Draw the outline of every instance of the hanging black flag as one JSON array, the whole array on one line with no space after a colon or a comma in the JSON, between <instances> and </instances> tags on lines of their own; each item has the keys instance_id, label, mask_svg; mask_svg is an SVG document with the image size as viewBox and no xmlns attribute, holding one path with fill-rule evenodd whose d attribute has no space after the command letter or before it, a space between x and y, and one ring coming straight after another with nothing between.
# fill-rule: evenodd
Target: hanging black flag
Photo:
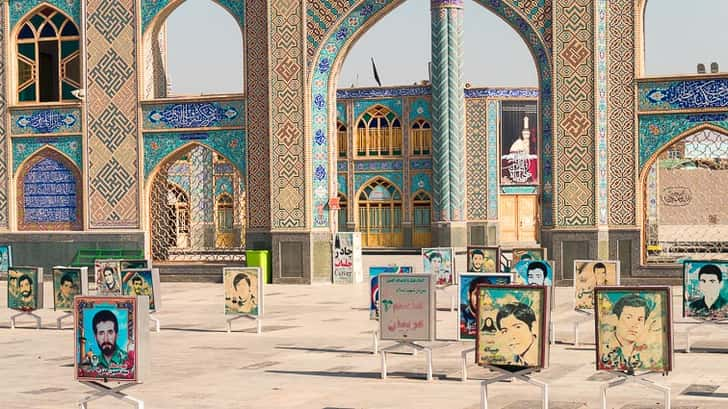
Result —
<instances>
[{"instance_id":1,"label":"hanging black flag","mask_svg":"<svg viewBox=\"0 0 728 409\"><path fill-rule=\"evenodd\" d=\"M380 87L382 86L377 70L374 59L375 58L371 57L373 71L374 77L376 81Z\"/></svg>"}]
</instances>

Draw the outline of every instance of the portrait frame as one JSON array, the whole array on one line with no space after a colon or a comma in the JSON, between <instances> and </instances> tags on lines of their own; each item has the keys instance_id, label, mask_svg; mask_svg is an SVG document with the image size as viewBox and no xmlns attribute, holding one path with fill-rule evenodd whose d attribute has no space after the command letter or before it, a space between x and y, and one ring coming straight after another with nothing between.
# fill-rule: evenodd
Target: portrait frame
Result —
<instances>
[{"instance_id":1,"label":"portrait frame","mask_svg":"<svg viewBox=\"0 0 728 409\"><path fill-rule=\"evenodd\" d=\"M501 248L498 246L467 246L466 269L467 272L480 273L493 273L500 272L502 269L500 265L501 255ZM481 250L484 254L484 259L491 258L494 262L494 270L487 269L479 271L475 270L472 264L474 250ZM488 264L484 261L484 267Z\"/></svg>"},{"instance_id":2,"label":"portrait frame","mask_svg":"<svg viewBox=\"0 0 728 409\"><path fill-rule=\"evenodd\" d=\"M152 268L150 260L146 259L119 259L120 265L120 270L141 269L148 269Z\"/></svg>"},{"instance_id":3,"label":"portrait frame","mask_svg":"<svg viewBox=\"0 0 728 409\"><path fill-rule=\"evenodd\" d=\"M99 295L118 296L122 296L121 269L121 259L97 259L94 263L94 279L96 286L96 294ZM112 272L117 288L110 291L104 281L104 276L103 272L108 268L112 268Z\"/></svg>"},{"instance_id":4,"label":"portrait frame","mask_svg":"<svg viewBox=\"0 0 728 409\"><path fill-rule=\"evenodd\" d=\"M725 283L728 279L728 260L683 260L682 266L683 270L683 280L682 317L708 321L717 321L728 320L728 287ZM714 265L721 274L719 281L720 285L716 299L709 308L705 302L705 298L704 290L700 289L700 279L701 271L705 265ZM715 303L720 303L721 307L716 311L710 311ZM701 303L702 297L702 305L695 305Z\"/></svg>"},{"instance_id":5,"label":"portrait frame","mask_svg":"<svg viewBox=\"0 0 728 409\"><path fill-rule=\"evenodd\" d=\"M44 295L43 268L31 266L10 266L7 273L7 300L8 308L15 311L30 312L44 308ZM18 294L20 290L20 279L24 276L28 276L31 282L30 285L32 297L32 302L28 302L18 298Z\"/></svg>"},{"instance_id":6,"label":"portrait frame","mask_svg":"<svg viewBox=\"0 0 728 409\"><path fill-rule=\"evenodd\" d=\"M528 275L528 271L534 263L540 264L546 267L544 278L544 283L542 284L537 283L532 285L543 285L549 287L553 287L555 283L554 268L552 261L548 260L521 260L516 265L512 266L511 271L514 275L514 283L521 285L531 285Z\"/></svg>"},{"instance_id":7,"label":"portrait frame","mask_svg":"<svg viewBox=\"0 0 728 409\"><path fill-rule=\"evenodd\" d=\"M433 274L430 258L430 255L434 253L439 253L441 256L441 265L447 269L446 273L435 278L435 286L442 287L456 284L456 274L455 255L454 248L450 247L435 247L431 248L422 248L421 251L423 266L423 273Z\"/></svg>"},{"instance_id":8,"label":"portrait frame","mask_svg":"<svg viewBox=\"0 0 728 409\"><path fill-rule=\"evenodd\" d=\"M224 267L222 273L223 279L224 302L223 307L224 315L238 315L249 316L258 318L263 315L264 301L264 279L261 267ZM250 290L256 289L257 293L255 296L255 310L251 309L249 312L237 311L233 309L235 289L234 288L234 279L239 274L243 274L249 277L252 275L256 276L257 283L250 282Z\"/></svg>"},{"instance_id":9,"label":"portrait frame","mask_svg":"<svg viewBox=\"0 0 728 409\"><path fill-rule=\"evenodd\" d=\"M580 303L580 294L584 287L578 283L580 283L579 278L582 269L587 268L591 263L592 269L596 267L596 264L601 263L605 265L607 278L611 278L611 274L614 274L614 279L604 284L595 283L594 287L599 286L619 286L621 273L620 262L619 260L585 260L579 259L573 261L573 268L574 310L594 314L593 293L593 288L592 291L592 307L590 308L586 307L586 301ZM613 266L613 271L610 271L609 266Z\"/></svg>"},{"instance_id":10,"label":"portrait frame","mask_svg":"<svg viewBox=\"0 0 728 409\"><path fill-rule=\"evenodd\" d=\"M144 382L151 369L151 363L148 356L149 336L148 326L149 322L148 297L144 296L135 297L87 296L76 296L74 300L74 377L78 382L107 381L138 383ZM124 353L118 357L125 359L121 367L111 368L99 368L100 358L93 357L99 355L101 350L93 330L93 319L100 311L110 311L118 322L115 328L115 346ZM93 332L89 337L88 331Z\"/></svg>"},{"instance_id":11,"label":"portrait frame","mask_svg":"<svg viewBox=\"0 0 728 409\"><path fill-rule=\"evenodd\" d=\"M475 335L468 334L468 323L464 316L463 306L470 302L469 296L471 283L479 279L488 280L489 284L510 285L513 281L513 273L484 273L458 272L458 301L457 318L458 322L457 329L457 340L474 340L477 335L477 309L474 316L476 327ZM477 286L474 290L477 295Z\"/></svg>"},{"instance_id":12,"label":"portrait frame","mask_svg":"<svg viewBox=\"0 0 728 409\"><path fill-rule=\"evenodd\" d=\"M381 304L390 300L393 308L381 307L379 319L379 336L381 340L403 341L407 342L418 341L433 341L435 337L435 280L433 275L425 273L403 274L384 273L379 275L380 295ZM396 314L396 305L413 306L419 305L424 302L426 311L418 316L411 314L408 318L407 313ZM410 326L401 327L397 324L411 322L413 315L417 325L420 321L426 328L417 332L412 336L405 334L397 335L398 329L402 332L407 330ZM408 286L414 290L405 295L388 287ZM391 290L392 295L396 294L404 300L399 302L392 301L388 297ZM398 322L393 330L387 323ZM413 294L424 289L426 294ZM420 329L415 326L414 330ZM396 318L388 318L391 316Z\"/></svg>"},{"instance_id":13,"label":"portrait frame","mask_svg":"<svg viewBox=\"0 0 728 409\"><path fill-rule=\"evenodd\" d=\"M670 286L597 286L595 290L595 343L596 369L600 371L610 371L632 373L636 371L645 371L667 373L673 369L674 357L674 335L672 317L672 294ZM659 354L657 363L646 366L635 367L631 364L626 364L621 368L619 363L615 364L614 360L624 356L622 343L616 341L619 322L614 309L622 298L631 297L622 304L622 310L621 314L625 314L624 309L629 307L638 309L645 308L646 313L642 325L646 328L652 328L654 323L659 322L660 328L649 332L662 332L659 336ZM650 334L636 333L633 328L629 336L635 338L633 349L637 349L639 355L629 354L629 361L642 360L642 351L648 358L655 355L656 338L652 337L648 340L643 340ZM614 337L605 336L601 333L613 329ZM610 341L616 346L613 352L604 353L611 349ZM638 297L644 300L639 302L630 302ZM661 317L651 317L656 310ZM659 295L659 305L655 300ZM631 318L627 317L625 321ZM644 342L638 345L640 341Z\"/></svg>"},{"instance_id":14,"label":"portrait frame","mask_svg":"<svg viewBox=\"0 0 728 409\"><path fill-rule=\"evenodd\" d=\"M161 286L159 274L159 270L156 268L143 268L139 269L121 269L122 279L122 294L125 296L138 296L135 294L130 294L130 286L135 276L139 275L142 278L144 287L143 288L143 292L147 292L149 294L139 294L149 297L149 301L148 303L150 312L156 312L160 310L161 306Z\"/></svg>"},{"instance_id":15,"label":"portrait frame","mask_svg":"<svg viewBox=\"0 0 728 409\"><path fill-rule=\"evenodd\" d=\"M475 364L486 367L491 366L500 368L510 371L520 371L528 368L541 369L546 369L549 364L550 347L549 340L549 334L551 307L551 292L548 286L506 285L496 285L480 284L478 288L478 332L476 338L476 345ZM488 319L493 319L493 312L498 311L507 306L516 304L521 305L531 309L535 317L538 331L535 341L538 353L534 365L520 365L498 359L499 355L488 356L483 353L486 347L499 353L499 349L493 346L497 341L489 337L498 336L497 321L491 322L493 331L486 335L483 330ZM515 311L511 310L503 319L514 315ZM528 326L531 333L534 329L533 322ZM488 317L484 316L486 307L488 310ZM498 303L494 300L504 300ZM499 308L495 309L496 304ZM530 345L527 350L530 351Z\"/></svg>"},{"instance_id":16,"label":"portrait frame","mask_svg":"<svg viewBox=\"0 0 728 409\"><path fill-rule=\"evenodd\" d=\"M370 286L369 291L369 304L370 320L378 320L379 318L378 302L379 298L379 283L378 279L379 275L384 273L401 274L411 274L414 270L413 266L398 266L395 265L391 266L369 266L369 282Z\"/></svg>"},{"instance_id":17,"label":"portrait frame","mask_svg":"<svg viewBox=\"0 0 728 409\"><path fill-rule=\"evenodd\" d=\"M516 248L512 249L512 257L511 266L514 266L520 261L524 254L528 254L531 259L535 261L540 260L548 260L548 253L547 248L543 247L524 247L522 248Z\"/></svg>"},{"instance_id":18,"label":"portrait frame","mask_svg":"<svg viewBox=\"0 0 728 409\"><path fill-rule=\"evenodd\" d=\"M88 267L78 267L54 266L51 271L53 287L53 305L54 311L72 312L74 307L73 302L73 297L78 296L83 296L88 295ZM63 279L68 276L69 273L74 287L78 289L78 292L74 294L69 303L67 304L59 300L59 295L62 294L61 288Z\"/></svg>"},{"instance_id":19,"label":"portrait frame","mask_svg":"<svg viewBox=\"0 0 728 409\"><path fill-rule=\"evenodd\" d=\"M9 244L0 244L0 273L7 273L9 269L13 264L12 259L12 246Z\"/></svg>"}]
</instances>

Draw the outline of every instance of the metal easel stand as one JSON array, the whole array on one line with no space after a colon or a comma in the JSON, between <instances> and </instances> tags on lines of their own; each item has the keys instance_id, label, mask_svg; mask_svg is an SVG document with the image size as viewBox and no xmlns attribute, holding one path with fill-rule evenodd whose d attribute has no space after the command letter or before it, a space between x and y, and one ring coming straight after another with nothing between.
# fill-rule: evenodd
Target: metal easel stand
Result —
<instances>
[{"instance_id":1,"label":"metal easel stand","mask_svg":"<svg viewBox=\"0 0 728 409\"><path fill-rule=\"evenodd\" d=\"M159 333L160 331L160 320L157 318L152 314L151 315L150 313L149 318L151 321L154 321L155 325L156 332ZM230 332L229 329L229 321L228 324L228 332Z\"/></svg>"},{"instance_id":2,"label":"metal easel stand","mask_svg":"<svg viewBox=\"0 0 728 409\"><path fill-rule=\"evenodd\" d=\"M540 370L540 368L527 368L519 371L513 372L489 365L485 365L485 367L492 371L500 373L500 375L490 379L485 380L481 382L481 409L488 409L487 392L487 386L490 384L510 379L517 379L538 387L542 390L542 409L549 409L549 386L547 383L531 378L529 375Z\"/></svg>"},{"instance_id":3,"label":"metal easel stand","mask_svg":"<svg viewBox=\"0 0 728 409\"><path fill-rule=\"evenodd\" d=\"M632 375L622 372L612 372L620 378L603 384L601 386L601 391L602 409L607 409L607 390L617 386L629 383L635 383L646 387L655 390L662 392L664 396L664 409L671 409L670 387L659 384L649 379L646 379L645 376L653 372L648 372L638 375Z\"/></svg>"},{"instance_id":4,"label":"metal easel stand","mask_svg":"<svg viewBox=\"0 0 728 409\"><path fill-rule=\"evenodd\" d=\"M80 382L83 384L95 390L96 391L92 393L78 402L79 408L82 409L88 409L88 402L100 399L107 396L120 400L137 408L138 409L144 409L144 401L133 397L126 394L121 391L135 385L135 383L130 383L122 384L116 387L110 387L97 382Z\"/></svg>"},{"instance_id":5,"label":"metal easel stand","mask_svg":"<svg viewBox=\"0 0 728 409\"><path fill-rule=\"evenodd\" d=\"M579 313L583 315L578 318L573 324L574 338L574 346L578 348L580 344L579 339L579 328L581 324L592 321L594 316L592 312L580 310L575 310Z\"/></svg>"},{"instance_id":6,"label":"metal easel stand","mask_svg":"<svg viewBox=\"0 0 728 409\"><path fill-rule=\"evenodd\" d=\"M259 336L262 332L262 319L256 316L245 314L241 315L237 315L233 317L226 320L227 322L227 332L231 334L232 321L239 320L237 319L244 318L251 319L255 321L256 321L257 329L257 333Z\"/></svg>"},{"instance_id":7,"label":"metal easel stand","mask_svg":"<svg viewBox=\"0 0 728 409\"><path fill-rule=\"evenodd\" d=\"M41 317L31 312L27 311L22 311L10 317L11 327L11 329L15 329L16 323L16 319L19 317L24 316L26 315L31 317L35 320L36 324L36 329L40 330L41 326L41 321L42 323Z\"/></svg>"},{"instance_id":8,"label":"metal easel stand","mask_svg":"<svg viewBox=\"0 0 728 409\"><path fill-rule=\"evenodd\" d=\"M461 379L462 383L467 381L467 356L469 353L473 353L477 350L473 347L462 351L461 354L462 372Z\"/></svg>"},{"instance_id":9,"label":"metal easel stand","mask_svg":"<svg viewBox=\"0 0 728 409\"><path fill-rule=\"evenodd\" d=\"M710 325L716 325L714 326L724 325L728 324L728 321L724 320L707 320L703 321L688 321L674 322L677 324L692 324L692 326L688 328L686 332L687 344L686 349L686 353L691 353L691 332L696 329L702 328L703 326Z\"/></svg>"},{"instance_id":10,"label":"metal easel stand","mask_svg":"<svg viewBox=\"0 0 728 409\"><path fill-rule=\"evenodd\" d=\"M66 318L73 317L73 313L69 312L67 312L56 319L57 325L57 329L62 329L62 323Z\"/></svg>"},{"instance_id":11,"label":"metal easel stand","mask_svg":"<svg viewBox=\"0 0 728 409\"><path fill-rule=\"evenodd\" d=\"M379 353L379 333L378 329L375 328L372 332L373 346L373 354L376 355Z\"/></svg>"},{"instance_id":12,"label":"metal easel stand","mask_svg":"<svg viewBox=\"0 0 728 409\"><path fill-rule=\"evenodd\" d=\"M381 379L387 379L387 359L386 354L401 346L410 347L416 351L423 350L426 352L427 368L427 380L430 381L433 379L432 350L430 347L426 347L410 341L396 341L395 344L380 350L381 356ZM416 356L416 353L412 354Z\"/></svg>"}]
</instances>

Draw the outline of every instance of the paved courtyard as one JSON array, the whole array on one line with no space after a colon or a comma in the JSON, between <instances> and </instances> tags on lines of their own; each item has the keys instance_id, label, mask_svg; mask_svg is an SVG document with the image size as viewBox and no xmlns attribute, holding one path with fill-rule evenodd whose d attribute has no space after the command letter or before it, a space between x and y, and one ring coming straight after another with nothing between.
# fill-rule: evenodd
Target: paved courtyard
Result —
<instances>
[{"instance_id":1,"label":"paved courtyard","mask_svg":"<svg viewBox=\"0 0 728 409\"><path fill-rule=\"evenodd\" d=\"M390 377L381 381L379 356L373 356L371 331L376 323L368 320L368 288L365 283L354 285L266 286L263 335L256 335L253 322L235 321L232 334L225 331L221 284L162 283L163 309L155 315L161 320L162 332L151 334L153 372L147 383L130 388L127 392L144 400L147 408L368 408L429 408L476 409L480 400L479 380L494 375L469 364L470 381L461 383L460 352L473 344L456 341L456 313L449 311L451 288L438 298L437 341L429 344L433 349L434 381L425 381L425 355L394 354L389 361ZM73 332L68 322L63 330L55 330L55 318L61 314L42 309L43 329L31 329L33 323L20 320L18 329L9 329L10 311L3 307L0 318L0 408L73 408L89 389L73 380ZM675 370L668 376L655 375L651 378L672 388L673 408L728 408L728 327L704 327L694 331L692 353L684 353L687 325L676 325ZM599 386L610 374L597 374L594 368L593 323L583 324L580 337L588 345L574 346L572 324L580 316L571 310L571 288L557 288L556 344L551 347L551 366L535 377L551 384L551 409L600 408ZM540 408L538 389L520 382L500 382L489 388L491 408ZM633 385L610 390L610 408L638 409L660 407L661 394ZM90 408L125 408L129 406L109 398L90 403ZM6 306L6 290L4 282L0 283L0 305ZM49 306L51 292L46 282L46 302ZM679 297L675 297L675 313L679 316ZM370 257L365 257L365 263L378 261Z\"/></svg>"}]
</instances>

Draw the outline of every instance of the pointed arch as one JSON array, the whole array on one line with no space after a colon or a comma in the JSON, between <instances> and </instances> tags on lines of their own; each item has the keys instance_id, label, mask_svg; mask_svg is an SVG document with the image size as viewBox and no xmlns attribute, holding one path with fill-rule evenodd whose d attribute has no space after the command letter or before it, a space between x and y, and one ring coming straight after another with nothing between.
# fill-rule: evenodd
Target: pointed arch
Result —
<instances>
[{"instance_id":1,"label":"pointed arch","mask_svg":"<svg viewBox=\"0 0 728 409\"><path fill-rule=\"evenodd\" d=\"M27 13L19 22L13 30L16 57L14 98L19 104L28 103L78 101L71 92L81 87L81 65L80 32L78 27L71 17L52 5L44 2Z\"/></svg>"},{"instance_id":2,"label":"pointed arch","mask_svg":"<svg viewBox=\"0 0 728 409\"><path fill-rule=\"evenodd\" d=\"M311 59L312 65L308 78L311 88L307 101L307 118L312 124L311 131L307 135L307 142L311 147L312 169L316 169L316 177L311 177L313 196L312 210L313 214L313 227L328 226L328 214L319 215L317 209L325 208L328 200L328 193L333 187L330 176L336 174L335 163L329 159L336 150L331 141L335 141L336 107L335 97L337 77L344 59L352 45L376 22L400 4L404 0L385 0L374 2L361 2L344 13L328 31L328 35L318 44ZM481 5L505 20L526 42L536 65L540 83L539 102L540 139L542 156L541 164L542 186L542 223L547 226L553 226L554 215L552 118L554 114L552 107L552 77L550 24L536 24L530 20L533 16L526 14L504 1L475 0ZM546 8L550 9L550 3L533 10L546 13Z\"/></svg>"},{"instance_id":3,"label":"pointed arch","mask_svg":"<svg viewBox=\"0 0 728 409\"><path fill-rule=\"evenodd\" d=\"M62 153L50 146L46 146L27 158L18 168L16 175L17 219L17 228L24 231L75 230L83 230L82 199L83 197L81 172L74 162Z\"/></svg>"},{"instance_id":4,"label":"pointed arch","mask_svg":"<svg viewBox=\"0 0 728 409\"><path fill-rule=\"evenodd\" d=\"M411 155L430 155L432 151L432 127L429 121L421 117L416 118L411 125L411 134L410 138L411 150Z\"/></svg>"},{"instance_id":5,"label":"pointed arch","mask_svg":"<svg viewBox=\"0 0 728 409\"><path fill-rule=\"evenodd\" d=\"M401 247L403 243L402 221L403 201L402 191L399 187L387 178L381 176L377 176L370 179L359 188L356 197L356 206L358 210L355 215L356 230L362 232L362 247Z\"/></svg>"}]
</instances>

